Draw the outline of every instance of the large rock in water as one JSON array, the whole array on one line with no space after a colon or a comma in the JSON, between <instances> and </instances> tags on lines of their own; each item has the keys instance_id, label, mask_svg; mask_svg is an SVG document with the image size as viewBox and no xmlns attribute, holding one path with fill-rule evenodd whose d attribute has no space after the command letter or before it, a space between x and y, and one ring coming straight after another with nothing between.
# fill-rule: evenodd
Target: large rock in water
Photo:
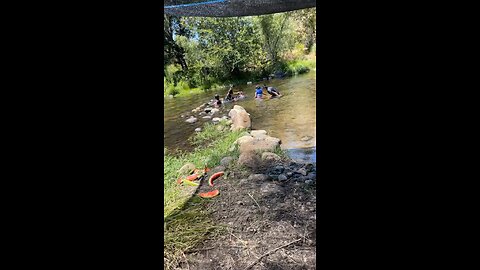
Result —
<instances>
[{"instance_id":1,"label":"large rock in water","mask_svg":"<svg viewBox=\"0 0 480 270\"><path fill-rule=\"evenodd\" d=\"M232 126L230 130L235 131L244 128L250 128L251 126L251 122L249 114L248 114L244 108L238 105L235 105L233 109L229 112L228 116L231 118L232 122Z\"/></svg>"}]
</instances>

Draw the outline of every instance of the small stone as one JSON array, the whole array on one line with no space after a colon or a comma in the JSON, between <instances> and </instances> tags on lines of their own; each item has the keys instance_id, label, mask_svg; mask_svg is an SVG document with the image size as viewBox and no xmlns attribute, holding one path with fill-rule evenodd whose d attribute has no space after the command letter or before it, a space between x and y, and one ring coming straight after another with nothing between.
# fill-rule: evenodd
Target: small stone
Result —
<instances>
[{"instance_id":1,"label":"small stone","mask_svg":"<svg viewBox=\"0 0 480 270\"><path fill-rule=\"evenodd\" d=\"M183 118L186 116L182 114L180 117Z\"/></svg>"},{"instance_id":2,"label":"small stone","mask_svg":"<svg viewBox=\"0 0 480 270\"><path fill-rule=\"evenodd\" d=\"M301 174L305 176L307 175L307 172L305 168L299 168L301 169L297 170L297 173Z\"/></svg>"},{"instance_id":3,"label":"small stone","mask_svg":"<svg viewBox=\"0 0 480 270\"><path fill-rule=\"evenodd\" d=\"M314 137L310 136L303 136L301 139L301 141L308 141L312 139Z\"/></svg>"},{"instance_id":4,"label":"small stone","mask_svg":"<svg viewBox=\"0 0 480 270\"><path fill-rule=\"evenodd\" d=\"M244 202L242 201L237 201L237 205L244 205Z\"/></svg>"},{"instance_id":5,"label":"small stone","mask_svg":"<svg viewBox=\"0 0 480 270\"><path fill-rule=\"evenodd\" d=\"M294 174L292 172L288 172L285 174L289 177L290 177Z\"/></svg>"},{"instance_id":6,"label":"small stone","mask_svg":"<svg viewBox=\"0 0 480 270\"><path fill-rule=\"evenodd\" d=\"M213 117L206 115L208 116L204 116L201 118L206 119L210 119Z\"/></svg>"},{"instance_id":7,"label":"small stone","mask_svg":"<svg viewBox=\"0 0 480 270\"><path fill-rule=\"evenodd\" d=\"M284 181L288 179L287 176L283 175L285 174L281 174L278 176L278 180L280 181Z\"/></svg>"},{"instance_id":8,"label":"small stone","mask_svg":"<svg viewBox=\"0 0 480 270\"><path fill-rule=\"evenodd\" d=\"M313 170L314 169L314 165L312 163L308 163L305 165L305 169L309 172Z\"/></svg>"},{"instance_id":9,"label":"small stone","mask_svg":"<svg viewBox=\"0 0 480 270\"><path fill-rule=\"evenodd\" d=\"M228 166L233 160L233 157L228 156L223 158L222 158L220 162L220 164L224 166Z\"/></svg>"},{"instance_id":10,"label":"small stone","mask_svg":"<svg viewBox=\"0 0 480 270\"><path fill-rule=\"evenodd\" d=\"M201 128L196 128L195 130L196 132L200 132L201 130Z\"/></svg>"},{"instance_id":11,"label":"small stone","mask_svg":"<svg viewBox=\"0 0 480 270\"><path fill-rule=\"evenodd\" d=\"M216 117L211 120L214 122L219 122L220 120L220 118Z\"/></svg>"},{"instance_id":12,"label":"small stone","mask_svg":"<svg viewBox=\"0 0 480 270\"><path fill-rule=\"evenodd\" d=\"M187 123L195 123L197 120L197 118L196 118L192 116L192 117L186 120Z\"/></svg>"},{"instance_id":13,"label":"small stone","mask_svg":"<svg viewBox=\"0 0 480 270\"><path fill-rule=\"evenodd\" d=\"M314 180L316 179L316 174L314 173L308 173L308 175L306 177L307 179Z\"/></svg>"}]
</instances>

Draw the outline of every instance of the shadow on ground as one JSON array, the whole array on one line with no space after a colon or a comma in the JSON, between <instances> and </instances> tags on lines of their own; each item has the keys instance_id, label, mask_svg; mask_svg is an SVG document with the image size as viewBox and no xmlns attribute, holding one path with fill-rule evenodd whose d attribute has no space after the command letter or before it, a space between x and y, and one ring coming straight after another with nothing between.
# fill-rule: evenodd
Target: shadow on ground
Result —
<instances>
[{"instance_id":1,"label":"shadow on ground","mask_svg":"<svg viewBox=\"0 0 480 270\"><path fill-rule=\"evenodd\" d=\"M284 167L283 172L294 172L301 168L305 168L305 164L287 161L264 164L248 170L242 170L231 168L225 170L226 175L216 181L214 189L204 182L196 192L203 192L218 188L221 194L202 206L210 212L214 222L225 228L222 234L211 237L189 251L177 269L283 269L287 270L315 269L316 259L316 184L315 180L306 182L305 176L297 173L292 173L288 180L278 181L275 176L271 177L273 168ZM191 200L198 200L195 195Z\"/></svg>"}]
</instances>

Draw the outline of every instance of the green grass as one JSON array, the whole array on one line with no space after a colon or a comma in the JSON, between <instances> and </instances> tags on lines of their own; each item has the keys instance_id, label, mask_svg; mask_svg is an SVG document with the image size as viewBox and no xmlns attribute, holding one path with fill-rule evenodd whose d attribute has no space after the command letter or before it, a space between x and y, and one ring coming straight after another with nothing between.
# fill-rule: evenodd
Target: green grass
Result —
<instances>
[{"instance_id":1,"label":"green grass","mask_svg":"<svg viewBox=\"0 0 480 270\"><path fill-rule=\"evenodd\" d=\"M299 60L287 61L286 63L285 72L289 75L296 75L305 73L316 67L316 63L315 59L301 59L303 60Z\"/></svg>"},{"instance_id":2,"label":"green grass","mask_svg":"<svg viewBox=\"0 0 480 270\"><path fill-rule=\"evenodd\" d=\"M196 246L199 242L204 240L208 237L212 237L222 229L214 224L213 224L205 207L208 201L195 196L191 198L187 195L183 195L181 186L176 183L179 175L177 171L185 164L189 162L193 163L198 168L202 168L206 165L210 168L218 166L221 159L226 156L238 157L239 153L237 147L232 148L233 143L243 134L243 131L232 132L228 131L227 121L223 121L216 125L210 123L205 125L202 131L196 134L191 140L196 146L196 149L190 152L180 154L175 156L170 154L167 149L164 149L164 251L164 269L172 269L181 259L185 251ZM216 128L222 125L225 129L221 131Z\"/></svg>"}]
</instances>

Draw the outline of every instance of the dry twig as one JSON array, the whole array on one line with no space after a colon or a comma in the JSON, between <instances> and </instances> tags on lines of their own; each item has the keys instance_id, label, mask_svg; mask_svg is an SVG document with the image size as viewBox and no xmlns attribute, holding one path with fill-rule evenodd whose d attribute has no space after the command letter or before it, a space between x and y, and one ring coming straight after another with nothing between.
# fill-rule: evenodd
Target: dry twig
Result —
<instances>
[{"instance_id":1,"label":"dry twig","mask_svg":"<svg viewBox=\"0 0 480 270\"><path fill-rule=\"evenodd\" d=\"M302 240L302 238L300 238L298 239L281 246L274 249L264 254L259 258L251 264L244 269L244 270L248 270L249 269L259 262L262 258L271 254L282 248L286 247L297 242Z\"/></svg>"},{"instance_id":2,"label":"dry twig","mask_svg":"<svg viewBox=\"0 0 480 270\"><path fill-rule=\"evenodd\" d=\"M258 203L254 198L253 196L248 193L247 193L257 205L259 208L260 209L261 209L260 205Z\"/></svg>"}]
</instances>

